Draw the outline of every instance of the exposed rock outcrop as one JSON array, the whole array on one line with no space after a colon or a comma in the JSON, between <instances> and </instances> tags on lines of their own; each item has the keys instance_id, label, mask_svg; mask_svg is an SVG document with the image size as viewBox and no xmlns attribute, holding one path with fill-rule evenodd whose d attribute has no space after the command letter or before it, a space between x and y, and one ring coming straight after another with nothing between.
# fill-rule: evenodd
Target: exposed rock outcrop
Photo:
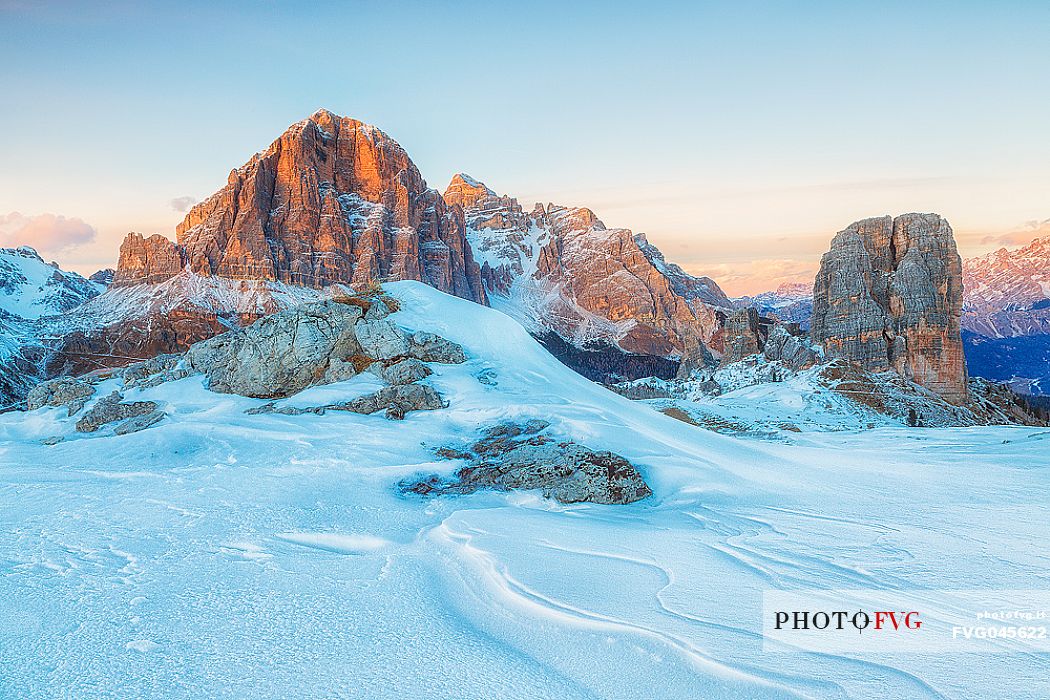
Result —
<instances>
[{"instance_id":1,"label":"exposed rock outcrop","mask_svg":"<svg viewBox=\"0 0 1050 700\"><path fill-rule=\"evenodd\" d=\"M182 360L182 356L177 354L163 354L147 360L129 365L120 373L125 389L136 388L148 388L166 382L180 379L189 375L189 370L180 367Z\"/></svg>"},{"instance_id":2,"label":"exposed rock outcrop","mask_svg":"<svg viewBox=\"0 0 1050 700\"><path fill-rule=\"evenodd\" d=\"M316 382L324 375L331 357L342 360L361 354L362 347L355 332L355 325L362 316L362 310L356 306L328 301L309 304L268 316L245 328L233 330L192 346L186 355L186 364L190 369L204 374L212 391L262 398L284 397L298 392ZM385 320L360 323L364 327L385 322L396 334L401 331ZM402 343L407 349L407 339Z\"/></svg>"},{"instance_id":3,"label":"exposed rock outcrop","mask_svg":"<svg viewBox=\"0 0 1050 700\"><path fill-rule=\"evenodd\" d=\"M724 350L719 367L724 368L751 356L761 354L768 360L777 361L789 369L798 370L811 366L818 360L818 354L809 344L798 325L793 323L784 324L770 318L762 317L754 307L747 307L736 310L727 316L723 330Z\"/></svg>"},{"instance_id":4,"label":"exposed rock outcrop","mask_svg":"<svg viewBox=\"0 0 1050 700\"><path fill-rule=\"evenodd\" d=\"M408 355L424 362L434 362L446 364L458 364L466 361L466 356L461 346L435 334L423 331L418 331L409 338Z\"/></svg>"},{"instance_id":5,"label":"exposed rock outcrop","mask_svg":"<svg viewBox=\"0 0 1050 700\"><path fill-rule=\"evenodd\" d=\"M94 432L105 425L115 422L141 418L150 414L160 413L160 416L153 419L137 421L133 424L129 424L123 428L123 432L133 432L153 424L163 417L163 413L158 410L158 406L154 401L123 402L123 396L118 392L114 391L110 395L100 398L84 416L77 421L76 430L83 433Z\"/></svg>"},{"instance_id":6,"label":"exposed rock outcrop","mask_svg":"<svg viewBox=\"0 0 1050 700\"><path fill-rule=\"evenodd\" d=\"M847 359L871 371L891 370L930 389L952 403L961 404L968 400L967 379L960 329L962 302L961 263L949 223L935 214L905 214L892 219L888 216L858 221L836 235L828 252L823 256L814 287L814 309L811 330L813 339L822 345L829 356Z\"/></svg>"},{"instance_id":7,"label":"exposed rock outcrop","mask_svg":"<svg viewBox=\"0 0 1050 700\"><path fill-rule=\"evenodd\" d=\"M771 327L765 340L763 353L767 360L776 361L793 370L800 370L811 366L820 360L818 353L810 344L806 336L790 331L797 329L797 325L776 323Z\"/></svg>"},{"instance_id":8,"label":"exposed rock outcrop","mask_svg":"<svg viewBox=\"0 0 1050 700\"><path fill-rule=\"evenodd\" d=\"M459 363L467 361L462 346L430 333L407 334L388 317L396 300L385 301L380 295L346 297L310 303L266 316L248 327L236 329L194 345L185 355L185 369L205 374L209 390L258 398L288 397L310 386L347 380L367 369L392 385L369 399L356 400L343 409L368 414L385 408L396 414L405 410L440 407L440 400L430 387L421 388L413 383L432 373L422 362ZM137 382L141 376L168 376L183 371L168 360L159 359L129 368L128 373ZM379 319L372 311L377 305L381 310Z\"/></svg>"},{"instance_id":9,"label":"exposed rock outcrop","mask_svg":"<svg viewBox=\"0 0 1050 700\"><path fill-rule=\"evenodd\" d=\"M183 251L174 243L166 237L157 234L144 238L140 233L129 233L121 245L117 269L113 276L112 286L127 286L139 284L155 284L174 277L184 266L182 255Z\"/></svg>"},{"instance_id":10,"label":"exposed rock outcrop","mask_svg":"<svg viewBox=\"0 0 1050 700\"><path fill-rule=\"evenodd\" d=\"M624 458L610 452L597 452L571 441L555 439L542 433L549 426L545 421L535 420L523 424L501 423L486 430L482 438L465 450L446 448L438 451L439 456L470 460L470 465L457 471L455 480L445 480L435 475L416 480L405 480L400 486L402 491L421 495L466 494L482 489L539 489L545 497L565 503L588 502L606 504L628 504L647 498L652 492L636 468Z\"/></svg>"},{"instance_id":11,"label":"exposed rock outcrop","mask_svg":"<svg viewBox=\"0 0 1050 700\"><path fill-rule=\"evenodd\" d=\"M436 410L446 406L434 387L422 384L403 384L385 387L373 393L342 404L334 404L326 407L333 410L344 410L364 414L371 414L383 410L387 418L402 420L407 412L418 410Z\"/></svg>"},{"instance_id":12,"label":"exposed rock outcrop","mask_svg":"<svg viewBox=\"0 0 1050 700\"><path fill-rule=\"evenodd\" d=\"M861 406L892 418L905 425L916 427L940 427L986 425L1025 425L1038 426L1046 424L1006 387L979 379L969 380L972 390L968 392L969 400L965 406L947 401L936 393L890 371L870 372L853 363L837 360L820 367L817 376L818 381Z\"/></svg>"},{"instance_id":13,"label":"exposed rock outcrop","mask_svg":"<svg viewBox=\"0 0 1050 700\"><path fill-rule=\"evenodd\" d=\"M375 360L388 360L407 355L409 351L409 339L403 331L386 318L360 322L356 328L356 339L363 354Z\"/></svg>"},{"instance_id":14,"label":"exposed rock outcrop","mask_svg":"<svg viewBox=\"0 0 1050 700\"><path fill-rule=\"evenodd\" d=\"M68 410L67 415L71 416L80 411L95 392L95 388L90 383L71 377L60 377L37 385L28 392L27 399L27 410L33 410L46 406L66 406Z\"/></svg>"},{"instance_id":15,"label":"exposed rock outcrop","mask_svg":"<svg viewBox=\"0 0 1050 700\"><path fill-rule=\"evenodd\" d=\"M525 212L513 197L499 196L479 181L461 174L454 177L445 194L447 202L463 208L468 237L482 266L482 275L494 305L520 320L538 336L551 331L580 349L601 342L631 353L664 357L698 355L703 344L720 350L720 326L717 308L729 309L733 305L711 279L692 277L670 262L640 234L624 229L608 229L589 209L537 204L533 211Z\"/></svg>"},{"instance_id":16,"label":"exposed rock outcrop","mask_svg":"<svg viewBox=\"0 0 1050 700\"><path fill-rule=\"evenodd\" d=\"M419 360L414 358L408 358L383 368L382 373L383 379L392 385L403 385L410 384L423 379L431 374L431 370Z\"/></svg>"},{"instance_id":17,"label":"exposed rock outcrop","mask_svg":"<svg viewBox=\"0 0 1050 700\"><path fill-rule=\"evenodd\" d=\"M143 430L152 426L161 421L166 415L162 410L155 410L154 411L129 418L115 426L113 431L116 436L125 435Z\"/></svg>"},{"instance_id":18,"label":"exposed rock outcrop","mask_svg":"<svg viewBox=\"0 0 1050 700\"><path fill-rule=\"evenodd\" d=\"M726 319L723 331L723 355L720 363L723 367L734 362L738 362L746 357L759 353L765 344L767 330L760 325L760 320L757 310L753 307L745 307L737 310L729 314Z\"/></svg>"},{"instance_id":19,"label":"exposed rock outcrop","mask_svg":"<svg viewBox=\"0 0 1050 700\"><path fill-rule=\"evenodd\" d=\"M245 410L246 415L276 414L285 415L299 415L308 414L323 415L328 411L345 411L368 415L384 410L387 418L398 420L403 419L408 412L422 410L436 410L446 406L437 391L428 385L414 384L403 384L385 387L379 390L346 402L321 405L302 408L293 406L281 405L271 402Z\"/></svg>"}]
</instances>

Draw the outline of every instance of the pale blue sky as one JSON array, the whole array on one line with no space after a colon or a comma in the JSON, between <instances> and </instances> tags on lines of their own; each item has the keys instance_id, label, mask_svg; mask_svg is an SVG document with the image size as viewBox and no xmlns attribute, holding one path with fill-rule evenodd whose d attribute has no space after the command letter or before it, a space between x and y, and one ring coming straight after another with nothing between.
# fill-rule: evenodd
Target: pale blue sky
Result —
<instances>
[{"instance_id":1,"label":"pale blue sky","mask_svg":"<svg viewBox=\"0 0 1050 700\"><path fill-rule=\"evenodd\" d=\"M1050 2L752 3L478 3L353 2L343 3L46 3L0 0L0 215L52 213L81 219L99 231L96 241L50 255L80 271L113 264L120 239L128 230L171 235L181 216L169 203L179 196L205 197L223 184L229 171L269 144L284 128L322 106L379 125L407 149L433 188L443 189L452 173L463 170L530 205L535 200L590 206L609 225L638 229L689 269L713 274L733 292L750 291L809 271L833 234L856 218L905 211L937 211L952 220L965 254L987 250L1003 235L1024 238L1024 222L1050 220Z\"/></svg>"}]
</instances>

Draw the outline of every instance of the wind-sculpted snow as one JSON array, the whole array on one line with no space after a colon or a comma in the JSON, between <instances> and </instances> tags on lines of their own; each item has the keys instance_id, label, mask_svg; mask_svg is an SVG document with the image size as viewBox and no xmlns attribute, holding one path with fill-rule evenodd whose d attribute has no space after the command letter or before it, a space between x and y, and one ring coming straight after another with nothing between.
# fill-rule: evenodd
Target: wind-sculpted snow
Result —
<instances>
[{"instance_id":1,"label":"wind-sculpted snow","mask_svg":"<svg viewBox=\"0 0 1050 700\"><path fill-rule=\"evenodd\" d=\"M1048 664L1040 655L880 655L860 656L765 653L760 634L763 590L809 588L1045 588L1049 505L1035 497L1050 487L1050 434L1034 428L904 429L805 433L796 444L738 440L680 422L588 382L554 360L507 316L415 283L388 285L402 309L390 318L406 329L431 332L463 346L467 363L433 366L427 381L449 402L442 410L408 413L402 422L338 411L317 415L245 414L265 400L208 392L199 376L124 391L125 401L155 401L168 417L146 430L126 435L74 434L64 406L0 416L0 670L0 698L102 697L627 698L1014 698L1038 695ZM434 458L434 448L479 437L478 427L542 416L553 435L622 456L640 469L654 495L631 505L560 505L532 493L483 492L424 500L399 496L395 484L418 473L452 473L456 464ZM301 408L346 401L375 392L383 382L367 371L346 382L308 388L282 402ZM95 387L99 398L118 388L113 378ZM39 442L64 430L68 439L50 447Z\"/></svg>"}]
</instances>

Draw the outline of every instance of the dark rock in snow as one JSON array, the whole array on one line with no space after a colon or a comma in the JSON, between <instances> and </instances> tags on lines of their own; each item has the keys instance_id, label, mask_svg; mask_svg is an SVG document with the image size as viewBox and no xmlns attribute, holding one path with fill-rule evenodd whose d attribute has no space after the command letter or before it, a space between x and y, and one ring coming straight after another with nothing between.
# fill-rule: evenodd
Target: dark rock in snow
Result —
<instances>
[{"instance_id":1,"label":"dark rock in snow","mask_svg":"<svg viewBox=\"0 0 1050 700\"><path fill-rule=\"evenodd\" d=\"M94 432L106 424L146 415L157 411L158 406L155 402L149 401L122 403L123 396L116 391L98 400L95 404L76 424L76 431L81 432Z\"/></svg>"},{"instance_id":2,"label":"dark rock in snow","mask_svg":"<svg viewBox=\"0 0 1050 700\"><path fill-rule=\"evenodd\" d=\"M114 435L123 435L139 431L152 426L162 420L166 415L164 411L156 410L149 413L133 417L126 420L117 425L114 429Z\"/></svg>"},{"instance_id":3,"label":"dark rock in snow","mask_svg":"<svg viewBox=\"0 0 1050 700\"><path fill-rule=\"evenodd\" d=\"M382 378L391 385L403 385L410 384L425 378L432 373L430 369L418 359L408 358L383 368L381 374Z\"/></svg>"},{"instance_id":4,"label":"dark rock in snow","mask_svg":"<svg viewBox=\"0 0 1050 700\"><path fill-rule=\"evenodd\" d=\"M458 364L466 361L466 356L461 346L435 334L421 331L413 334L409 340L410 345L408 354L417 359L426 362L434 362L446 364Z\"/></svg>"},{"instance_id":5,"label":"dark rock in snow","mask_svg":"<svg viewBox=\"0 0 1050 700\"><path fill-rule=\"evenodd\" d=\"M45 406L68 406L68 411L67 415L72 416L81 410L96 390L88 383L81 380L69 377L60 377L37 385L28 391L27 400L27 410L33 410Z\"/></svg>"},{"instance_id":6,"label":"dark rock in snow","mask_svg":"<svg viewBox=\"0 0 1050 700\"><path fill-rule=\"evenodd\" d=\"M447 481L435 474L421 479L401 482L401 491L423 495L466 494L481 489L539 489L545 497L568 503L588 502L604 504L627 504L649 497L653 493L636 468L624 458L611 452L595 451L571 441L558 441L541 433L549 426L545 421L535 420L524 424L504 423L489 428L480 439L471 446L469 452L445 448L438 451L439 456L471 460L470 464L457 472L455 481Z\"/></svg>"}]
</instances>

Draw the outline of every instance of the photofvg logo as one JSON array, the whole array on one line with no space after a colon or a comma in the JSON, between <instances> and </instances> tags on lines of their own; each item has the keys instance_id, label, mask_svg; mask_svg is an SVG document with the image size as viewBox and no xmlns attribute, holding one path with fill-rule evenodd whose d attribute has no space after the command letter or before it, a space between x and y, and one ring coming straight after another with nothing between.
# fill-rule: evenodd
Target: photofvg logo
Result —
<instances>
[{"instance_id":1,"label":"photofvg logo","mask_svg":"<svg viewBox=\"0 0 1050 700\"><path fill-rule=\"evenodd\" d=\"M846 590L765 591L763 598L763 620L764 650L772 652L810 651L836 653L955 653L960 652L1009 653L1050 651L1050 590L982 590L893 591L870 589Z\"/></svg>"}]
</instances>

